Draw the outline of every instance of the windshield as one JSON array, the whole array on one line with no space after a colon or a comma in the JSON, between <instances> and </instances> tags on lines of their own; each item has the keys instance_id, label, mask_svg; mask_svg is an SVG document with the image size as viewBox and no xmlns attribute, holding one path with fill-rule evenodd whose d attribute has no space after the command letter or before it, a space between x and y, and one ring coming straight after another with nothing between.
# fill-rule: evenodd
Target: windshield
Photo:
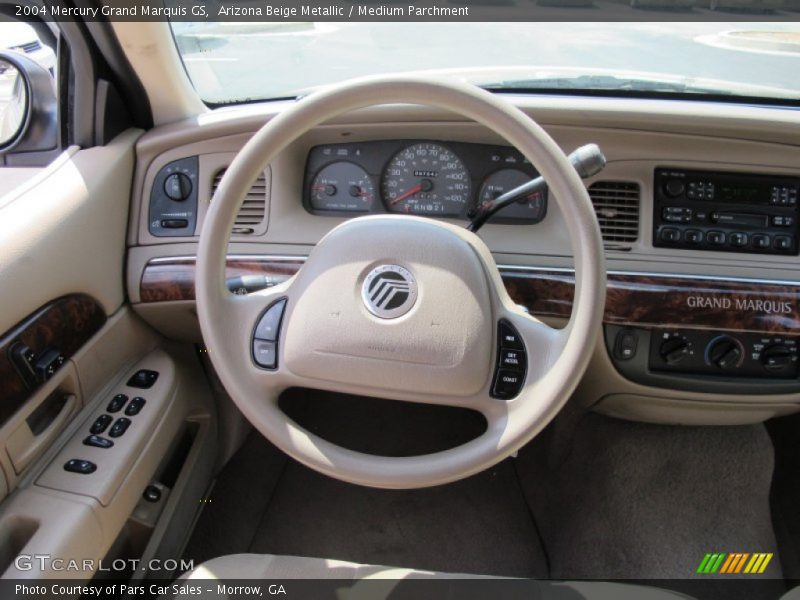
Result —
<instances>
[{"instance_id":1,"label":"windshield","mask_svg":"<svg viewBox=\"0 0 800 600\"><path fill-rule=\"evenodd\" d=\"M171 27L186 69L201 97L208 103L221 104L297 96L329 84L359 76L406 72L452 75L491 89L523 91L596 91L617 94L677 94L701 97L763 98L786 102L800 99L800 23L689 23L562 23L554 22L408 23L398 22L314 23L280 22L258 23L173 23Z\"/></svg>"}]
</instances>

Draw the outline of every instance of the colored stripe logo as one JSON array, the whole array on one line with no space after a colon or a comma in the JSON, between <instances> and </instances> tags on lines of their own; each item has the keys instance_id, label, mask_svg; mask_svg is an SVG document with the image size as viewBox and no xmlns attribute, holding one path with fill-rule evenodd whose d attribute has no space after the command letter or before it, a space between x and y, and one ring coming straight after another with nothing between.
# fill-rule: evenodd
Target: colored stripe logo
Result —
<instances>
[{"instance_id":1,"label":"colored stripe logo","mask_svg":"<svg viewBox=\"0 0 800 600\"><path fill-rule=\"evenodd\" d=\"M773 557L773 553L707 553L699 565L696 571L699 574L763 574Z\"/></svg>"}]
</instances>

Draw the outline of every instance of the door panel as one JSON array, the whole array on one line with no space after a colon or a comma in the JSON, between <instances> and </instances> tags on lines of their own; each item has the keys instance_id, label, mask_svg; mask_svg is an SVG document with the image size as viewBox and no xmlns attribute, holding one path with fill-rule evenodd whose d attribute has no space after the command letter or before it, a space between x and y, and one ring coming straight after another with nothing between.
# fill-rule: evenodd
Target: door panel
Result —
<instances>
[{"instance_id":1,"label":"door panel","mask_svg":"<svg viewBox=\"0 0 800 600\"><path fill-rule=\"evenodd\" d=\"M107 314L113 314L124 302L123 273L125 238L134 161L134 143L140 132L132 130L122 134L106 146L78 151L67 161L57 160L38 177L34 185L23 184L22 189L0 199L0 282L0 332L7 331L37 309L62 296L81 292L95 299Z\"/></svg>"},{"instance_id":2,"label":"door panel","mask_svg":"<svg viewBox=\"0 0 800 600\"><path fill-rule=\"evenodd\" d=\"M111 328L107 317L119 311L124 301L123 272L127 219L134 160L134 144L140 132L131 129L106 146L82 150L72 148L32 178L0 198L0 380L0 466L3 472L0 499L11 491L82 410L86 396L81 380L85 378L93 394L117 371L152 347L153 343L131 344L139 353L136 357L108 350L108 336L100 333ZM99 343L107 357L96 362L77 359L86 356L94 345Z\"/></svg>"}]
</instances>

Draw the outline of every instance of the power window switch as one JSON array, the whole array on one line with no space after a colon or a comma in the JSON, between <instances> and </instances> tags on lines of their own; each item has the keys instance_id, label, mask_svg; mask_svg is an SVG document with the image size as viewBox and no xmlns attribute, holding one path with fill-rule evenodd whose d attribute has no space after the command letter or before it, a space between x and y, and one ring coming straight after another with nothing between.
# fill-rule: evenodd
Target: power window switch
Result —
<instances>
[{"instance_id":1,"label":"power window switch","mask_svg":"<svg viewBox=\"0 0 800 600\"><path fill-rule=\"evenodd\" d=\"M127 430L131 423L130 419L125 418L121 416L114 424L109 431L108 436L115 438L122 436Z\"/></svg>"},{"instance_id":2,"label":"power window switch","mask_svg":"<svg viewBox=\"0 0 800 600\"><path fill-rule=\"evenodd\" d=\"M80 474L90 474L97 470L97 466L93 462L81 459L70 459L64 466L64 470Z\"/></svg>"},{"instance_id":3,"label":"power window switch","mask_svg":"<svg viewBox=\"0 0 800 600\"><path fill-rule=\"evenodd\" d=\"M106 409L108 413L115 413L122 409L125 404L128 400L128 396L124 394L117 394L109 403Z\"/></svg>"},{"instance_id":4,"label":"power window switch","mask_svg":"<svg viewBox=\"0 0 800 600\"><path fill-rule=\"evenodd\" d=\"M109 425L114 419L109 415L105 414L98 417L92 425L90 429L90 433L94 435L99 434L104 432Z\"/></svg>"},{"instance_id":5,"label":"power window switch","mask_svg":"<svg viewBox=\"0 0 800 600\"><path fill-rule=\"evenodd\" d=\"M155 371L142 369L138 371L127 381L127 386L142 389L148 389L152 387L158 378L159 373Z\"/></svg>"},{"instance_id":6,"label":"power window switch","mask_svg":"<svg viewBox=\"0 0 800 600\"><path fill-rule=\"evenodd\" d=\"M130 402L123 413L127 416L134 416L138 414L144 406L146 402L145 398L139 397L134 397Z\"/></svg>"},{"instance_id":7,"label":"power window switch","mask_svg":"<svg viewBox=\"0 0 800 600\"><path fill-rule=\"evenodd\" d=\"M108 439L98 435L89 435L83 440L83 444L88 446L106 449L114 446L114 442Z\"/></svg>"}]
</instances>

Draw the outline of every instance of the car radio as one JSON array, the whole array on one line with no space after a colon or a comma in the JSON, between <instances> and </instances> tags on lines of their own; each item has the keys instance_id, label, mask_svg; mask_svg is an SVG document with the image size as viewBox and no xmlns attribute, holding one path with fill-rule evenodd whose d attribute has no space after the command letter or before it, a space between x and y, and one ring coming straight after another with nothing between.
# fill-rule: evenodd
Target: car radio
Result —
<instances>
[{"instance_id":1,"label":"car radio","mask_svg":"<svg viewBox=\"0 0 800 600\"><path fill-rule=\"evenodd\" d=\"M653 241L655 246L729 252L798 255L798 195L800 191L800 178L771 175L762 175L661 168L655 170L654 191Z\"/></svg>"}]
</instances>

